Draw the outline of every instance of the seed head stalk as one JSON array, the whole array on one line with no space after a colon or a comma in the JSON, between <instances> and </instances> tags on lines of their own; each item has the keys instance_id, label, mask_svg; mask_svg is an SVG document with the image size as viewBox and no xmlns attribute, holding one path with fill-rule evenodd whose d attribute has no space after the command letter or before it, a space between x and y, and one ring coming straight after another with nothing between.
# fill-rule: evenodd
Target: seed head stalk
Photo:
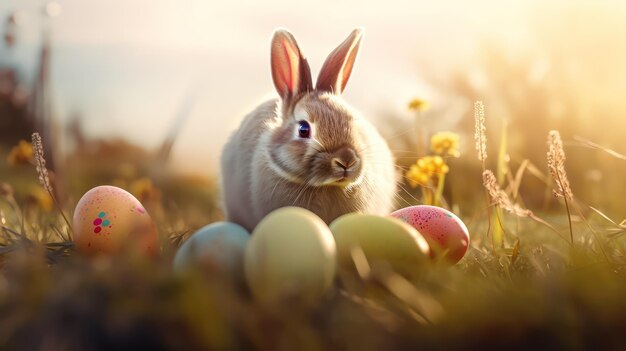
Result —
<instances>
[{"instance_id":1,"label":"seed head stalk","mask_svg":"<svg viewBox=\"0 0 626 351\"><path fill-rule=\"evenodd\" d=\"M46 162L44 156L44 150L42 140L38 132L32 134L32 141L34 153L34 157L36 166L36 170L38 174L40 183L52 199L69 229L72 231L72 227L68 219L65 215L54 193L50 180L48 170L46 167Z\"/></svg>"},{"instance_id":2,"label":"seed head stalk","mask_svg":"<svg viewBox=\"0 0 626 351\"><path fill-rule=\"evenodd\" d=\"M548 137L548 151L547 155L548 167L553 178L557 186L553 193L558 197L563 197L568 217L568 221L570 233L570 241L572 245L574 242L570 206L570 201L573 201L573 195L564 165L566 158L561 137L559 132L555 130L550 130Z\"/></svg>"},{"instance_id":3,"label":"seed head stalk","mask_svg":"<svg viewBox=\"0 0 626 351\"><path fill-rule=\"evenodd\" d=\"M475 101L474 106L475 132L475 143L479 161L481 161L483 175L486 170L486 160L487 156L486 143L486 130L484 106L482 101ZM495 242L491 230L491 207L488 189L484 188L487 213L487 220L488 224L487 231L487 237L491 236L492 250L496 256Z\"/></svg>"}]
</instances>

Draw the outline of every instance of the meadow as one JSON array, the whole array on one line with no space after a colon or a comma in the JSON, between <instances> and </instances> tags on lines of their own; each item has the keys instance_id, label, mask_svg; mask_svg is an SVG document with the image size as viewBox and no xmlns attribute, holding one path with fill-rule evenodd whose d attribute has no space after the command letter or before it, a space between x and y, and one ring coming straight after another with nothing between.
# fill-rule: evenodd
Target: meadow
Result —
<instances>
[{"instance_id":1,"label":"meadow","mask_svg":"<svg viewBox=\"0 0 626 351\"><path fill-rule=\"evenodd\" d=\"M178 170L182 160L172 164L174 144L182 142L176 122L159 148L147 147L137 138L89 133L89 115L66 120L61 135L47 128L56 121L51 113L32 117L29 102L38 104L43 83L26 92L16 68L0 66L0 350L212 349L305 350L561 350L626 350L626 201L623 195L626 154L623 142L625 102L622 64L626 55L622 12L610 6L568 7L561 18L537 5L529 41L534 50L525 50L485 40L469 63L430 70L426 62L416 62L430 93L407 91L400 112L392 106L366 111L394 152L398 180L395 208L424 204L445 207L460 217L469 229L470 243L466 255L454 266L436 261L415 268L420 273L409 278L383 265L370 264L368 272L349 282L338 279L319 302L310 307L289 299L271 308L256 301L247 285L208 261L178 275L171 265L177 250L198 228L224 219L217 170L201 175ZM96 257L83 256L74 246L71 222L78 200L91 188L107 183L127 190L141 202L157 225L160 254L151 258L126 252ZM149 110L150 95L127 95L122 106L144 103L146 110L126 109L125 114ZM602 38L614 38L611 55L593 50ZM106 98L95 109L115 121L115 109L105 110ZM137 120L115 127L127 132L144 122ZM123 94L108 86L98 88L113 96ZM218 147L192 151L219 154ZM173 81L160 94L173 95ZM241 95L232 104L246 105ZM98 75L115 76L104 69ZM351 88L368 92L364 85Z\"/></svg>"},{"instance_id":2,"label":"meadow","mask_svg":"<svg viewBox=\"0 0 626 351\"><path fill-rule=\"evenodd\" d=\"M435 133L426 147L431 155L419 158L400 156L399 173L404 173L397 205L436 204L456 211L469 227L471 246L464 258L453 267L434 263L417 279L410 280L382 266L374 269L348 289L338 281L320 303L311 309L286 300L283 305L269 309L256 303L245 285L208 263L181 276L173 273L171 262L177 247L199 226L221 219L218 183L199 178L154 173L150 165L151 156L141 149L121 142L94 141L73 156L62 183L54 173L42 174L41 151L26 140L3 153L0 216L2 227L0 298L0 344L9 349L100 349L123 348L176 349L335 349L358 350L403 349L463 350L504 348L513 349L622 349L626 344L622 331L626 323L624 240L626 224L583 202L569 184L565 151L558 131L545 136L546 166L535 165L525 159L517 169L511 169L505 144L498 146L494 172L489 171L484 104L475 103L476 150L460 155L456 133ZM159 226L162 254L153 260L127 254L89 259L74 251L71 230L63 216L70 217L78 197L93 185L112 184L128 189L144 204ZM542 180L533 195L548 204L532 212L525 201L525 176ZM456 200L455 180L474 177L472 197ZM615 151L585 141L618 163L624 157ZM473 163L473 176L456 177L463 160ZM408 107L419 114L426 106L419 98ZM49 185L38 183L43 176L53 179ZM484 168L483 181L474 176Z\"/></svg>"}]
</instances>

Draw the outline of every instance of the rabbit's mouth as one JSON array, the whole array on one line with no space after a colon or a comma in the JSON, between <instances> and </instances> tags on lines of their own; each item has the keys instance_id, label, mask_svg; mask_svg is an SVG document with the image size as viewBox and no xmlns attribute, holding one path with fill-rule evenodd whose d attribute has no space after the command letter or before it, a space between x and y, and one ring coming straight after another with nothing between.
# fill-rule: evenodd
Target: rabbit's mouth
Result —
<instances>
[{"instance_id":1,"label":"rabbit's mouth","mask_svg":"<svg viewBox=\"0 0 626 351\"><path fill-rule=\"evenodd\" d=\"M359 182L362 177L362 161L353 151L349 151L349 158L340 152L334 152L330 153L326 152L316 154L310 166L310 177L308 181L310 185L315 186L347 187L352 186Z\"/></svg>"},{"instance_id":2,"label":"rabbit's mouth","mask_svg":"<svg viewBox=\"0 0 626 351\"><path fill-rule=\"evenodd\" d=\"M322 185L329 186L333 186L346 187L353 186L357 184L361 181L362 177L362 172L355 171L351 170L342 170L342 172L338 174L332 176L327 179Z\"/></svg>"},{"instance_id":3,"label":"rabbit's mouth","mask_svg":"<svg viewBox=\"0 0 626 351\"><path fill-rule=\"evenodd\" d=\"M350 185L354 182L352 179L345 177L343 177L333 182L332 185L335 185L341 187L346 187Z\"/></svg>"}]
</instances>

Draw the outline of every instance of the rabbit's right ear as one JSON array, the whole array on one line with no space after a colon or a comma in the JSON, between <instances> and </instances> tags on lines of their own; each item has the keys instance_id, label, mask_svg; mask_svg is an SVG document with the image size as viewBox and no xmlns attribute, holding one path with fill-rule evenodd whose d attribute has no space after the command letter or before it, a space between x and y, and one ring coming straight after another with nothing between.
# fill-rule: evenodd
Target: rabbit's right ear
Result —
<instances>
[{"instance_id":1,"label":"rabbit's right ear","mask_svg":"<svg viewBox=\"0 0 626 351\"><path fill-rule=\"evenodd\" d=\"M341 94L345 88L347 82L351 74L357 55L359 51L363 35L363 29L357 28L351 32L347 39L343 42L328 56L321 69L317 79L316 90L330 92L336 94Z\"/></svg>"},{"instance_id":2,"label":"rabbit's right ear","mask_svg":"<svg viewBox=\"0 0 626 351\"><path fill-rule=\"evenodd\" d=\"M300 93L313 90L310 68L306 59L302 54L293 35L284 29L279 29L274 32L271 44L271 66L273 82L278 93L282 99L288 102Z\"/></svg>"}]
</instances>

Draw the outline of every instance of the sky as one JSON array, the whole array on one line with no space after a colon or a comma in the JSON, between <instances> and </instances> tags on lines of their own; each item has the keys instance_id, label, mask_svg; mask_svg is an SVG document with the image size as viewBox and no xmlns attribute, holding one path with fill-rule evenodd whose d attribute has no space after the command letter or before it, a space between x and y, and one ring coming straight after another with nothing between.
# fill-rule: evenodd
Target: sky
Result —
<instances>
[{"instance_id":1,"label":"sky","mask_svg":"<svg viewBox=\"0 0 626 351\"><path fill-rule=\"evenodd\" d=\"M369 2L348 0L299 2L280 0L239 2L235 1L175 0L58 0L63 10L51 22L54 43L52 79L56 115L62 123L75 115L81 115L88 135L102 137L121 136L149 148L156 148L167 134L184 105L189 108L189 116L181 131L174 150L175 167L204 174L212 173L217 167L220 150L227 137L245 115L261 101L275 96L269 66L269 42L274 28L285 27L294 34L310 63L314 76L328 54L356 27L365 28L365 38L357 64L343 97L375 123L384 123L378 117L383 110L411 117L405 106L412 97L419 96L444 107L448 97L433 89L423 77L436 73L442 75L460 65L471 65L485 40L495 42L511 52L520 51L533 46L530 34L537 13L559 14L561 1L546 5L539 1L401 1ZM35 63L33 59L42 26L41 11L44 1L20 0L3 0L0 4L0 17L18 9L23 20L19 28L18 45L11 50L0 48L0 63L20 65L27 81L32 74ZM618 2L600 1L616 8L623 11L625 7ZM453 129L457 118L441 119ZM580 6L596 6L592 2L572 1Z\"/></svg>"}]
</instances>

